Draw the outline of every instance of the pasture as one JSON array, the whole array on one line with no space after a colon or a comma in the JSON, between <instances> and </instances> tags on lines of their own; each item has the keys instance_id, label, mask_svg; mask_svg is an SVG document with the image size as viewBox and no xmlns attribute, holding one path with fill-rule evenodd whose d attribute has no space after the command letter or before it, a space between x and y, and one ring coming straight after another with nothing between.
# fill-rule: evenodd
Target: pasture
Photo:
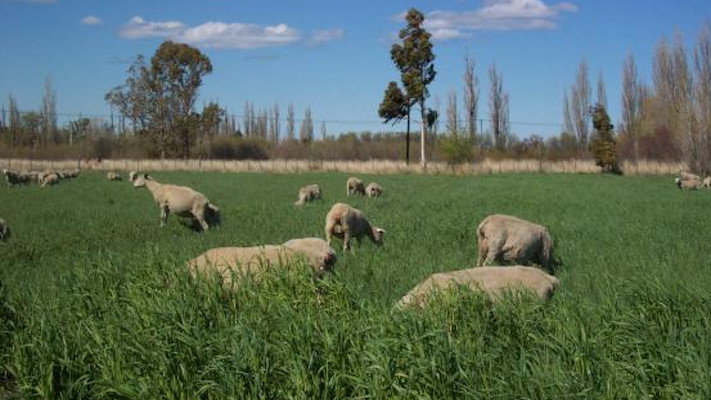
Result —
<instances>
[{"instance_id":1,"label":"pasture","mask_svg":"<svg viewBox=\"0 0 711 400\"><path fill-rule=\"evenodd\" d=\"M292 174L156 172L157 181L192 186L222 209L223 225L204 234L193 232L172 215L166 228L159 228L159 212L148 190L132 188L129 182L107 182L103 174L88 173L52 188L0 186L0 214L13 228L11 240L0 244L0 397L41 398L292 399L498 399L617 399L622 398L711 399L711 240L711 191L678 191L670 177L631 177L561 174L506 174L481 176L359 175L366 183L374 179L385 188L380 199L345 196L346 173ZM556 275L562 283L550 302L508 300L491 308L477 295L443 296L425 311L393 309L394 302L430 273L472 267L476 261L476 226L491 213L510 214L548 226L563 265ZM315 283L307 271L274 275L272 280L225 295L217 285L190 281L184 263L211 247L281 243L294 237L323 236L324 218L330 206L340 200L363 210L371 222L388 230L382 248L368 241L354 243L355 254L343 254L339 239L333 243L339 257L333 275ZM324 198L300 207L293 206L300 185L319 183Z\"/></svg>"}]
</instances>

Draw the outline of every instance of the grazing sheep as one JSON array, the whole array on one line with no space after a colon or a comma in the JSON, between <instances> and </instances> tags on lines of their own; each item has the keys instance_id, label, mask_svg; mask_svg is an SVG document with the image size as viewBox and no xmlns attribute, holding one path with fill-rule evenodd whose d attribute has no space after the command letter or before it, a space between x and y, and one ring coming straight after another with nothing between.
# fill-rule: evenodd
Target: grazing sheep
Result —
<instances>
[{"instance_id":1,"label":"grazing sheep","mask_svg":"<svg viewBox=\"0 0 711 400\"><path fill-rule=\"evenodd\" d=\"M701 188L707 188L711 189L711 176L704 178L704 180L702 182Z\"/></svg>"},{"instance_id":2,"label":"grazing sheep","mask_svg":"<svg viewBox=\"0 0 711 400\"><path fill-rule=\"evenodd\" d=\"M134 183L134 187L146 187L151 193L161 211L160 223L161 227L165 226L169 214L172 213L185 217L190 217L197 221L203 230L208 230L209 226L208 221L212 224L218 224L220 216L220 211L218 207L210 203L208 199L202 194L189 187L165 184L162 184L154 180L146 174L139 176Z\"/></svg>"},{"instance_id":3,"label":"grazing sheep","mask_svg":"<svg viewBox=\"0 0 711 400\"><path fill-rule=\"evenodd\" d=\"M459 286L475 291L482 291L494 302L498 300L500 295L508 291L522 290L531 292L543 299L547 299L552 295L559 283L558 279L535 267L517 266L509 267L481 267L434 274L430 276L417 285L398 301L398 307L403 308L411 306L424 307L430 294L436 290L450 290Z\"/></svg>"},{"instance_id":4,"label":"grazing sheep","mask_svg":"<svg viewBox=\"0 0 711 400\"><path fill-rule=\"evenodd\" d=\"M72 170L66 170L62 171L62 174L65 179L73 179L77 178L80 172L80 170L76 169Z\"/></svg>"},{"instance_id":5,"label":"grazing sheep","mask_svg":"<svg viewBox=\"0 0 711 400\"><path fill-rule=\"evenodd\" d=\"M30 180L30 175L26 172L11 170L3 169L3 174L5 177L8 186L12 186L22 184L27 184Z\"/></svg>"},{"instance_id":6,"label":"grazing sheep","mask_svg":"<svg viewBox=\"0 0 711 400\"><path fill-rule=\"evenodd\" d=\"M109 181L122 181L122 178L120 174L113 172L108 172L106 176L106 179Z\"/></svg>"},{"instance_id":7,"label":"grazing sheep","mask_svg":"<svg viewBox=\"0 0 711 400\"><path fill-rule=\"evenodd\" d=\"M44 174L43 172L42 176L42 180L41 187L51 186L54 185L58 184L60 180L59 176L55 173Z\"/></svg>"},{"instance_id":8,"label":"grazing sheep","mask_svg":"<svg viewBox=\"0 0 711 400\"><path fill-rule=\"evenodd\" d=\"M347 182L347 197L351 194L357 194L365 196L365 187L363 181L356 177L350 177Z\"/></svg>"},{"instance_id":9,"label":"grazing sheep","mask_svg":"<svg viewBox=\"0 0 711 400\"><path fill-rule=\"evenodd\" d=\"M684 189L687 190L697 190L702 187L702 183L698 180L684 180L676 177L675 181L677 185L680 190Z\"/></svg>"},{"instance_id":10,"label":"grazing sheep","mask_svg":"<svg viewBox=\"0 0 711 400\"><path fill-rule=\"evenodd\" d=\"M10 230L9 224L4 219L0 218L0 240L3 241L7 240L10 236L11 233Z\"/></svg>"},{"instance_id":11,"label":"grazing sheep","mask_svg":"<svg viewBox=\"0 0 711 400\"><path fill-rule=\"evenodd\" d=\"M326 216L326 221L325 232L328 245L330 245L333 236L343 237L343 251L350 249L350 238L355 237L360 244L362 236L367 235L371 240L377 244L382 244L384 234L385 230L371 225L366 218L362 211L343 203L335 203Z\"/></svg>"},{"instance_id":12,"label":"grazing sheep","mask_svg":"<svg viewBox=\"0 0 711 400\"><path fill-rule=\"evenodd\" d=\"M379 184L375 182L370 182L365 189L366 195L369 197L373 197L378 198L382 193L382 188Z\"/></svg>"},{"instance_id":13,"label":"grazing sheep","mask_svg":"<svg viewBox=\"0 0 711 400\"><path fill-rule=\"evenodd\" d=\"M484 219L477 228L478 250L478 257L477 266L494 263L513 263L522 265L537 264L551 271L554 265L551 237L547 229L543 226L508 215L495 214Z\"/></svg>"},{"instance_id":14,"label":"grazing sheep","mask_svg":"<svg viewBox=\"0 0 711 400\"><path fill-rule=\"evenodd\" d=\"M133 182L134 181L137 179L138 175L137 171L130 171L128 175L129 177L129 181Z\"/></svg>"},{"instance_id":15,"label":"grazing sheep","mask_svg":"<svg viewBox=\"0 0 711 400\"><path fill-rule=\"evenodd\" d=\"M320 187L316 184L308 185L300 188L298 195L298 200L293 204L298 205L302 205L308 202L312 201L316 199L321 199L321 192Z\"/></svg>"},{"instance_id":16,"label":"grazing sheep","mask_svg":"<svg viewBox=\"0 0 711 400\"><path fill-rule=\"evenodd\" d=\"M688 180L692 180L701 181L701 178L697 175L690 173L682 171L680 171L679 178L680 180L684 181Z\"/></svg>"},{"instance_id":17,"label":"grazing sheep","mask_svg":"<svg viewBox=\"0 0 711 400\"><path fill-rule=\"evenodd\" d=\"M268 268L281 267L289 267L299 260L305 261L313 268L315 276L319 277L327 271L331 271L336 260L335 253L322 239L313 238L291 240L281 245L270 245L247 247L225 247L212 249L189 261L188 266L191 275L195 278L198 274L205 275L216 273L222 277L223 286L228 289L235 289L232 280L232 274L249 274L256 278Z\"/></svg>"}]
</instances>

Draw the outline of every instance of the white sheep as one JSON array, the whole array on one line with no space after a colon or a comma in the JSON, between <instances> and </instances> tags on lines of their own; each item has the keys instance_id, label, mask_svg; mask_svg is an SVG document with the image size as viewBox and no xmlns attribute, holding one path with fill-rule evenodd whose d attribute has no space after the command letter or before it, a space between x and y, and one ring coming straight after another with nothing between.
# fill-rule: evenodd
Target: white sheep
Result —
<instances>
[{"instance_id":1,"label":"white sheep","mask_svg":"<svg viewBox=\"0 0 711 400\"><path fill-rule=\"evenodd\" d=\"M371 182L366 186L365 191L367 196L369 197L373 197L378 198L382 193L382 188L379 184L375 182Z\"/></svg>"},{"instance_id":2,"label":"white sheep","mask_svg":"<svg viewBox=\"0 0 711 400\"><path fill-rule=\"evenodd\" d=\"M701 187L703 188L707 188L711 189L711 176L707 177L703 179Z\"/></svg>"},{"instance_id":3,"label":"white sheep","mask_svg":"<svg viewBox=\"0 0 711 400\"><path fill-rule=\"evenodd\" d=\"M232 290L237 289L232 281L232 275L250 275L257 280L265 270L272 268L288 268L299 260L303 260L312 267L316 277L320 277L326 272L331 271L336 260L335 252L322 239L316 238L292 239L281 245L267 245L247 247L222 247L209 250L188 262L189 271L192 276L217 274L221 276L223 286L227 289Z\"/></svg>"},{"instance_id":4,"label":"white sheep","mask_svg":"<svg viewBox=\"0 0 711 400\"><path fill-rule=\"evenodd\" d=\"M313 200L321 198L321 191L319 185L315 184L311 185L308 185L300 188L298 195L298 200L293 204L298 205L302 205Z\"/></svg>"},{"instance_id":5,"label":"white sheep","mask_svg":"<svg viewBox=\"0 0 711 400\"><path fill-rule=\"evenodd\" d=\"M81 170L75 169L71 170L66 170L62 171L63 178L68 179L73 179L77 178Z\"/></svg>"},{"instance_id":6,"label":"white sheep","mask_svg":"<svg viewBox=\"0 0 711 400\"><path fill-rule=\"evenodd\" d=\"M350 177L347 181L347 197L351 194L357 194L365 196L365 187L363 181L356 177Z\"/></svg>"},{"instance_id":7,"label":"white sheep","mask_svg":"<svg viewBox=\"0 0 711 400\"><path fill-rule=\"evenodd\" d=\"M681 189L692 190L698 190L702 185L701 181L697 180L684 180L676 177L675 182L681 191Z\"/></svg>"},{"instance_id":8,"label":"white sheep","mask_svg":"<svg viewBox=\"0 0 711 400\"><path fill-rule=\"evenodd\" d=\"M367 235L371 240L377 244L382 244L384 234L385 230L370 224L362 211L343 203L336 203L331 208L326 217L326 223L325 230L327 243L330 247L331 240L334 235L338 237L343 237L343 251L350 249L350 239L354 237L360 242L363 235Z\"/></svg>"},{"instance_id":9,"label":"white sheep","mask_svg":"<svg viewBox=\"0 0 711 400\"><path fill-rule=\"evenodd\" d=\"M497 301L502 294L508 291L530 291L540 298L545 299L552 295L559 283L557 278L535 267L516 266L508 267L480 267L434 274L422 281L399 300L398 305L401 308L412 306L423 308L426 304L429 296L436 290L451 290L459 286L474 291L480 291L485 293L491 301Z\"/></svg>"},{"instance_id":10,"label":"white sheep","mask_svg":"<svg viewBox=\"0 0 711 400\"><path fill-rule=\"evenodd\" d=\"M106 179L109 181L122 181L122 179L121 175L115 172L108 172L106 176Z\"/></svg>"},{"instance_id":11,"label":"white sheep","mask_svg":"<svg viewBox=\"0 0 711 400\"><path fill-rule=\"evenodd\" d=\"M41 187L56 185L59 183L60 179L58 175L53 172L48 174L42 173L42 180Z\"/></svg>"},{"instance_id":12,"label":"white sheep","mask_svg":"<svg viewBox=\"0 0 711 400\"><path fill-rule=\"evenodd\" d=\"M134 187L146 187L151 193L154 199L161 211L160 223L161 227L165 226L169 214L172 213L185 217L190 217L199 223L203 230L208 230L209 226L208 221L215 223L219 222L220 211L218 207L210 203L206 196L188 187L175 185L162 184L154 180L146 174L138 177L134 183Z\"/></svg>"},{"instance_id":13,"label":"white sheep","mask_svg":"<svg viewBox=\"0 0 711 400\"><path fill-rule=\"evenodd\" d=\"M129 177L129 181L133 182L137 179L138 175L138 172L136 171L130 171L128 175Z\"/></svg>"},{"instance_id":14,"label":"white sheep","mask_svg":"<svg viewBox=\"0 0 711 400\"><path fill-rule=\"evenodd\" d=\"M30 180L30 175L26 172L11 170L3 169L2 171L5 177L8 186L12 186L20 184L27 184Z\"/></svg>"},{"instance_id":15,"label":"white sheep","mask_svg":"<svg viewBox=\"0 0 711 400\"><path fill-rule=\"evenodd\" d=\"M697 175L690 173L682 171L680 171L679 178L679 179L683 181L688 180L692 180L701 181L701 178Z\"/></svg>"},{"instance_id":16,"label":"white sheep","mask_svg":"<svg viewBox=\"0 0 711 400\"><path fill-rule=\"evenodd\" d=\"M552 240L548 230L544 226L508 215L496 214L488 216L477 227L478 255L477 267L486 264L510 262L523 265L535 263L551 271L555 265L552 246Z\"/></svg>"},{"instance_id":17,"label":"white sheep","mask_svg":"<svg viewBox=\"0 0 711 400\"><path fill-rule=\"evenodd\" d=\"M0 240L4 241L8 239L9 238L11 233L9 225L5 219L0 218Z\"/></svg>"}]
</instances>

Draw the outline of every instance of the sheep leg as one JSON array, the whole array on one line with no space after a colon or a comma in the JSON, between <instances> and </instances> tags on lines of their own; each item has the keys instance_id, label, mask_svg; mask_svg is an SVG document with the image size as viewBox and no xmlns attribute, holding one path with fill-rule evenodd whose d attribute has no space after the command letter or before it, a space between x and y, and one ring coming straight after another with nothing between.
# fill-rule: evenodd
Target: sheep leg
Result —
<instances>
[{"instance_id":1,"label":"sheep leg","mask_svg":"<svg viewBox=\"0 0 711 400\"><path fill-rule=\"evenodd\" d=\"M167 205L163 205L161 208L160 225L162 227L164 227L166 225L168 216L169 216L169 209Z\"/></svg>"},{"instance_id":2,"label":"sheep leg","mask_svg":"<svg viewBox=\"0 0 711 400\"><path fill-rule=\"evenodd\" d=\"M332 220L328 220L325 229L326 239L327 243L330 247L331 244L331 240L333 235L335 225L335 221Z\"/></svg>"},{"instance_id":3,"label":"sheep leg","mask_svg":"<svg viewBox=\"0 0 711 400\"><path fill-rule=\"evenodd\" d=\"M352 254L354 252L349 242L350 240L350 235L349 231L345 230L344 231L344 239L343 250L344 252L350 249Z\"/></svg>"},{"instance_id":4,"label":"sheep leg","mask_svg":"<svg viewBox=\"0 0 711 400\"><path fill-rule=\"evenodd\" d=\"M198 222L204 231L207 231L209 228L209 226L205 220L205 218L204 205L203 207L199 207L192 211L195 218Z\"/></svg>"},{"instance_id":5,"label":"sheep leg","mask_svg":"<svg viewBox=\"0 0 711 400\"><path fill-rule=\"evenodd\" d=\"M478 242L478 252L477 267L479 267L483 266L485 260L488 252L488 244L485 238L480 238Z\"/></svg>"}]
</instances>

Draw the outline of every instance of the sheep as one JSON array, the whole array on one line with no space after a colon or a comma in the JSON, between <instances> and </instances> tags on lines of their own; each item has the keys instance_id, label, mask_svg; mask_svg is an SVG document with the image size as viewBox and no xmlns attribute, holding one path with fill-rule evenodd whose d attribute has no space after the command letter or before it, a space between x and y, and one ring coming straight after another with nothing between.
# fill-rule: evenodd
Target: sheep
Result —
<instances>
[{"instance_id":1,"label":"sheep","mask_svg":"<svg viewBox=\"0 0 711 400\"><path fill-rule=\"evenodd\" d=\"M543 226L508 215L495 214L489 216L482 221L477 228L478 250L478 256L477 267L485 264L510 262L523 265L535 263L552 272L555 263L553 257L552 240L547 229Z\"/></svg>"},{"instance_id":2,"label":"sheep","mask_svg":"<svg viewBox=\"0 0 711 400\"><path fill-rule=\"evenodd\" d=\"M684 189L689 190L697 190L702 187L702 183L698 180L684 180L676 177L675 181L677 185L680 190Z\"/></svg>"},{"instance_id":3,"label":"sheep","mask_svg":"<svg viewBox=\"0 0 711 400\"><path fill-rule=\"evenodd\" d=\"M375 182L371 182L366 186L365 191L368 197L373 197L378 198L382 193L382 188L379 184Z\"/></svg>"},{"instance_id":4,"label":"sheep","mask_svg":"<svg viewBox=\"0 0 711 400\"><path fill-rule=\"evenodd\" d=\"M9 225L6 220L0 218L0 241L4 241L8 239L10 237L11 233Z\"/></svg>"},{"instance_id":5,"label":"sheep","mask_svg":"<svg viewBox=\"0 0 711 400\"><path fill-rule=\"evenodd\" d=\"M703 188L707 188L711 189L711 176L707 177L703 179L701 187Z\"/></svg>"},{"instance_id":6,"label":"sheep","mask_svg":"<svg viewBox=\"0 0 711 400\"><path fill-rule=\"evenodd\" d=\"M426 304L428 296L436 290L450 290L460 286L471 290L484 292L492 302L496 302L503 293L519 290L530 291L540 298L545 299L550 298L559 284L559 280L553 276L535 267L516 266L508 267L480 267L433 274L418 284L398 301L397 305L401 309L412 306L423 308Z\"/></svg>"},{"instance_id":7,"label":"sheep","mask_svg":"<svg viewBox=\"0 0 711 400\"><path fill-rule=\"evenodd\" d=\"M5 177L8 186L12 186L22 184L27 184L30 180L30 175L26 172L11 170L3 169L3 174Z\"/></svg>"},{"instance_id":8,"label":"sheep","mask_svg":"<svg viewBox=\"0 0 711 400\"><path fill-rule=\"evenodd\" d=\"M370 224L362 211L352 207L344 203L336 203L331 208L326 217L326 223L325 230L327 243L330 247L332 237L335 235L339 237L343 237L343 251L350 249L350 238L355 237L360 244L362 235L367 235L372 241L379 245L383 244L382 243L385 230Z\"/></svg>"},{"instance_id":9,"label":"sheep","mask_svg":"<svg viewBox=\"0 0 711 400\"><path fill-rule=\"evenodd\" d=\"M267 268L282 267L289 267L299 260L303 260L313 268L315 277L320 277L326 272L331 271L336 260L335 253L322 239L314 238L292 239L281 245L267 245L247 247L224 247L211 249L188 262L188 268L192 277L199 275L209 275L215 272L221 276L224 288L232 290L236 288L232 281L232 275L236 273L244 275L249 274L257 279Z\"/></svg>"},{"instance_id":10,"label":"sheep","mask_svg":"<svg viewBox=\"0 0 711 400\"><path fill-rule=\"evenodd\" d=\"M298 200L293 204L298 205L302 205L313 200L321 198L321 192L320 187L316 184L308 185L300 188L298 195Z\"/></svg>"},{"instance_id":11,"label":"sheep","mask_svg":"<svg viewBox=\"0 0 711 400\"><path fill-rule=\"evenodd\" d=\"M137 179L138 175L137 171L130 171L128 175L129 177L129 181L133 182Z\"/></svg>"},{"instance_id":12,"label":"sheep","mask_svg":"<svg viewBox=\"0 0 711 400\"><path fill-rule=\"evenodd\" d=\"M146 187L151 193L154 199L161 211L160 222L160 226L164 227L170 212L185 217L190 217L199 224L203 231L209 230L208 220L213 224L219 223L220 213L219 208L213 204L202 194L188 187L158 183L145 173L136 179L133 186L137 188L140 187Z\"/></svg>"},{"instance_id":13,"label":"sheep","mask_svg":"<svg viewBox=\"0 0 711 400\"><path fill-rule=\"evenodd\" d=\"M347 197L351 194L357 194L365 196L365 187L363 181L356 177L350 177L347 182Z\"/></svg>"},{"instance_id":14,"label":"sheep","mask_svg":"<svg viewBox=\"0 0 711 400\"><path fill-rule=\"evenodd\" d=\"M122 178L120 174L113 172L108 172L106 176L106 179L109 181L122 181Z\"/></svg>"},{"instance_id":15,"label":"sheep","mask_svg":"<svg viewBox=\"0 0 711 400\"><path fill-rule=\"evenodd\" d=\"M690 173L682 171L680 171L679 178L680 180L684 181L688 180L692 180L701 181L701 178L697 175Z\"/></svg>"},{"instance_id":16,"label":"sheep","mask_svg":"<svg viewBox=\"0 0 711 400\"><path fill-rule=\"evenodd\" d=\"M64 170L63 169L62 174L65 179L73 179L77 178L80 172L80 170L76 169L72 170Z\"/></svg>"},{"instance_id":17,"label":"sheep","mask_svg":"<svg viewBox=\"0 0 711 400\"><path fill-rule=\"evenodd\" d=\"M41 187L51 186L54 185L58 184L60 180L59 176L55 173L44 174L43 172L42 176L42 180Z\"/></svg>"}]
</instances>

